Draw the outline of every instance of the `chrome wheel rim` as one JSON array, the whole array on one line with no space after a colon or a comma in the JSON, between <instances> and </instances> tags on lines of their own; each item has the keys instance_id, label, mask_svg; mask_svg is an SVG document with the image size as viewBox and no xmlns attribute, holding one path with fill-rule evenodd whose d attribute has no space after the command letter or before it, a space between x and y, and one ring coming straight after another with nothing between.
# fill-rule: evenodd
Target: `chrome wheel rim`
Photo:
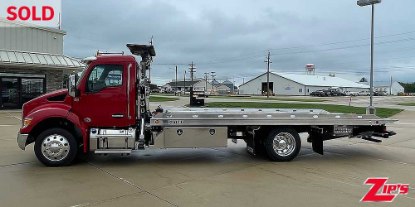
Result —
<instances>
[{"instance_id":1,"label":"chrome wheel rim","mask_svg":"<svg viewBox=\"0 0 415 207\"><path fill-rule=\"evenodd\" d=\"M292 134L285 132L280 132L274 137L273 142L273 148L275 152L277 155L285 157L291 155L294 151L296 146L296 142L294 137Z\"/></svg>"},{"instance_id":2,"label":"chrome wheel rim","mask_svg":"<svg viewBox=\"0 0 415 207\"><path fill-rule=\"evenodd\" d=\"M70 149L70 145L67 139L63 136L56 134L52 134L54 135L50 135L43 140L41 148L41 151L44 157L50 161L60 161L64 159L68 156Z\"/></svg>"}]
</instances>

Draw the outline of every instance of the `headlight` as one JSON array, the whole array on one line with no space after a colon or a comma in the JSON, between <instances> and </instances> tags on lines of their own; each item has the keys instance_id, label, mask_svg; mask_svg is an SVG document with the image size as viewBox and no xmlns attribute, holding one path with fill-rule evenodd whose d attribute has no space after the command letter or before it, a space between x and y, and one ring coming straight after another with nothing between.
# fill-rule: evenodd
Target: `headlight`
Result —
<instances>
[{"instance_id":1,"label":"headlight","mask_svg":"<svg viewBox=\"0 0 415 207\"><path fill-rule=\"evenodd\" d=\"M25 118L23 121L23 128L24 128L30 125L32 120L32 118Z\"/></svg>"}]
</instances>

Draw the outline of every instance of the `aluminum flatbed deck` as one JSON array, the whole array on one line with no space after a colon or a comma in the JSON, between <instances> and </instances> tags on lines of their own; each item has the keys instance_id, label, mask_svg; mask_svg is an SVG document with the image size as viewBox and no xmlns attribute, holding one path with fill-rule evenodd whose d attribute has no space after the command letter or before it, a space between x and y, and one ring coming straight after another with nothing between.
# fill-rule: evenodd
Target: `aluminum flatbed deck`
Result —
<instances>
[{"instance_id":1,"label":"aluminum flatbed deck","mask_svg":"<svg viewBox=\"0 0 415 207\"><path fill-rule=\"evenodd\" d=\"M155 115L151 118L150 125L163 127L168 126L216 126L259 125L309 125L359 125L364 126L383 125L395 122L398 120L381 118L375 115L346 114L338 113L330 113L324 110L318 109L254 109L232 108L169 108L163 112Z\"/></svg>"}]
</instances>

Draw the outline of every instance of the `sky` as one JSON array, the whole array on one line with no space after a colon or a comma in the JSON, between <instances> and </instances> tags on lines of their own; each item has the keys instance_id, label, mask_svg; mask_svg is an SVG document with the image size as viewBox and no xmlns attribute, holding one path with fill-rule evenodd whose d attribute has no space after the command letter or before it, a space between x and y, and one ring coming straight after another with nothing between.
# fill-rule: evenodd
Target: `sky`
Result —
<instances>
[{"instance_id":1,"label":"sky","mask_svg":"<svg viewBox=\"0 0 415 207\"><path fill-rule=\"evenodd\" d=\"M317 75L327 75L332 72L337 76L356 81L363 77L369 77L370 65L370 33L371 7L358 7L355 0L285 0L212 0L206 1L174 0L65 0L62 3L62 29L66 31L64 46L66 55L81 58L94 55L97 50L111 52L129 52L125 45L129 43L148 44L152 36L157 55L154 60L151 72L152 81L161 85L175 78L174 66L178 65L179 76L182 80L185 69L189 71L189 64L193 61L196 66L196 78L202 78L205 73L216 72L216 79L222 81L228 79L238 85L266 72L266 56L269 50L271 57L271 71L286 73L294 73L305 74L305 64L315 64ZM381 4L375 6L375 81L395 80L405 82L415 82L415 23L414 16L415 0L383 0Z\"/></svg>"}]
</instances>

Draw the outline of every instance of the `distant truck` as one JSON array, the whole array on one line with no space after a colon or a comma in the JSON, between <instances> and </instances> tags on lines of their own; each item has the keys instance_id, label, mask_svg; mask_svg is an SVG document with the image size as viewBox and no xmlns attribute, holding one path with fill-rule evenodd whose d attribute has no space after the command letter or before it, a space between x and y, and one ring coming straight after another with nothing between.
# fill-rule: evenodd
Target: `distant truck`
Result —
<instances>
[{"instance_id":1,"label":"distant truck","mask_svg":"<svg viewBox=\"0 0 415 207\"><path fill-rule=\"evenodd\" d=\"M133 55L103 55L87 58L84 61L87 65L79 78L76 74L69 76L69 88L45 94L24 104L22 110L22 126L18 132L17 141L19 147L24 150L27 145L34 143L34 150L38 159L47 166L58 166L69 165L77 158L82 158L89 154L129 154L136 150L142 150L152 148L203 148L226 147L229 139L246 141L248 153L254 154L265 152L272 161L290 161L298 155L301 145L300 133L304 132L309 134L307 141L311 142L313 150L323 155L323 141L343 137L356 137L375 142L381 141L372 137L388 138L396 133L386 130L386 125L397 120L379 118L374 115L340 114L317 109L250 109L232 108L228 109L216 108L178 108L149 110L149 80L147 76L155 51L153 45L142 45L128 44L127 46L134 55L141 56L141 62L137 63Z\"/></svg>"}]
</instances>

